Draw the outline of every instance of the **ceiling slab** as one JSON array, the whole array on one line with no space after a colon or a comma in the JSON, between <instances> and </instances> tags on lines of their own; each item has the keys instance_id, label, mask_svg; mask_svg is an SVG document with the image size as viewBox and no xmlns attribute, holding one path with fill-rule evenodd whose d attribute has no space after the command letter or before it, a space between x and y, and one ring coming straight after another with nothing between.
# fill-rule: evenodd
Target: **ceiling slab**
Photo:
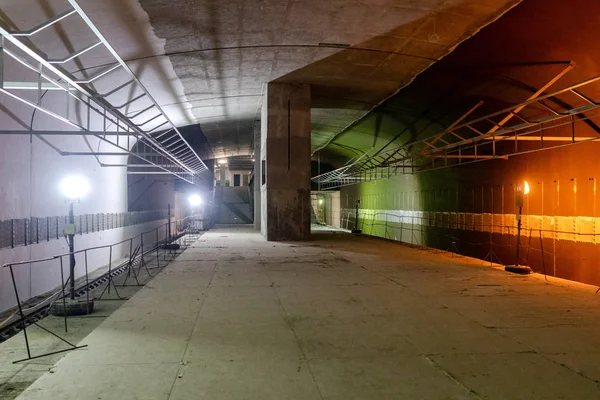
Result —
<instances>
[{"instance_id":1,"label":"ceiling slab","mask_svg":"<svg viewBox=\"0 0 600 400\"><path fill-rule=\"evenodd\" d=\"M443 157L444 145L449 144L449 157L457 157L456 152L450 153L462 139L469 140L479 135L463 125L475 121L469 125L484 133L502 131L493 125L500 124L509 114L489 115L514 106L539 95L543 96L588 80L594 81L577 89L586 97L597 104L600 98L600 86L595 79L600 75L600 64L594 59L595 49L600 48L600 42L593 30L599 18L586 18L586 15L600 15L600 3L578 0L568 3L557 0L528 0L512 10L502 18L459 46L456 50L421 74L409 85L365 117L335 137L320 154L320 158L339 168L346 160L368 152L363 161L374 160L385 166L387 161L396 159L423 166L423 153L431 151L433 143L438 147L438 157ZM565 137L575 143L596 138L600 130L600 118L592 111L596 106L574 93L568 91L546 98L542 103L534 102L518 111L518 116L505 120L502 129L528 135L509 140L505 138L492 147L493 140L485 140L489 145L478 145L478 155L485 157L513 155L520 152L546 150L557 144L564 145ZM474 158L474 146L463 146L462 156ZM569 123L561 123L553 117L571 115ZM540 131L552 138L542 144ZM447 128L459 125L451 131L461 137L448 135ZM328 132L319 132L319 146ZM445 166L445 160L440 159L437 167ZM527 126L517 132L515 126ZM421 140L431 138L426 146ZM536 125L530 121L546 121ZM446 165L457 165L453 160Z\"/></svg>"},{"instance_id":2,"label":"ceiling slab","mask_svg":"<svg viewBox=\"0 0 600 400\"><path fill-rule=\"evenodd\" d=\"M313 87L313 151L324 145L410 82L420 73L450 52L461 42L517 4L518 0L168 0L85 0L81 5L108 40L178 126L201 124L197 134L205 134L211 149L198 150L209 158L252 154L254 129L267 83L276 80L310 83ZM65 0L43 0L25 5L22 0L4 0L0 17L6 26L27 29L62 12L68 5ZM81 28L65 19L45 35L34 38L34 45L53 58L64 56L91 44ZM89 52L65 65L68 70L87 77L105 67L110 57L99 52ZM120 77L112 74L94 83L97 92L107 92ZM125 104L139 94L133 91L122 91L109 99L115 104ZM131 116L148 106L140 102L125 107L124 111Z\"/></svg>"},{"instance_id":3,"label":"ceiling slab","mask_svg":"<svg viewBox=\"0 0 600 400\"><path fill-rule=\"evenodd\" d=\"M314 87L315 106L330 109L329 113L313 113L314 149L319 147L375 106L407 84L417 75L448 53L458 44L516 4L518 0L361 0L301 0L218 0L207 1L193 0L140 0L140 4L148 14L156 35L166 40L165 49L184 88L190 110L196 122L200 123L217 157L252 154L254 122L261 117L259 112L266 83L275 80L311 83Z\"/></svg>"}]
</instances>

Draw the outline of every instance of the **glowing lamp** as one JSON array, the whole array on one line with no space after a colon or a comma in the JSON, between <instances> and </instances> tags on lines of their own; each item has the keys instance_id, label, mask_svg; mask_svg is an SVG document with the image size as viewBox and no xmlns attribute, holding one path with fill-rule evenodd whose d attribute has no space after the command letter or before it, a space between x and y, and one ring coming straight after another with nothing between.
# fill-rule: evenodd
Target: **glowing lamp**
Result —
<instances>
[{"instance_id":1,"label":"glowing lamp","mask_svg":"<svg viewBox=\"0 0 600 400\"><path fill-rule=\"evenodd\" d=\"M198 195L196 194L194 194L189 196L188 201L191 207L196 207L202 204L202 198Z\"/></svg>"},{"instance_id":2,"label":"glowing lamp","mask_svg":"<svg viewBox=\"0 0 600 400\"><path fill-rule=\"evenodd\" d=\"M59 186L62 194L69 200L76 200L81 198L88 194L90 190L90 185L86 178L82 176L70 176L65 178L61 181Z\"/></svg>"}]
</instances>

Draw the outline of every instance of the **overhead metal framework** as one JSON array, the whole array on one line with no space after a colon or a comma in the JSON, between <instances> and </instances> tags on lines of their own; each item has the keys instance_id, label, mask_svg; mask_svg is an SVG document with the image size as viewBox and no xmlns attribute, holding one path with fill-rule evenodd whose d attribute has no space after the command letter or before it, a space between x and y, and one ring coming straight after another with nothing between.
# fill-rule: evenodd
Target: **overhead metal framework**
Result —
<instances>
[{"instance_id":1,"label":"overhead metal framework","mask_svg":"<svg viewBox=\"0 0 600 400\"><path fill-rule=\"evenodd\" d=\"M133 164L139 169L127 173L160 173L173 175L191 183L207 176L210 171L168 116L128 66L112 47L75 0L67 0L71 7L50 20L28 30L11 31L0 25L0 93L59 121L65 129L43 131L25 130L0 130L0 134L21 134L38 136L63 156L82 155L94 156L102 166L131 167L126 158L122 163L104 163L99 156L132 156L136 160ZM62 58L52 58L34 47L35 36L57 23L68 23L73 18L85 23L95 38L90 44ZM61 66L83 55L96 51L108 51L113 61L90 77L78 78ZM89 152L63 151L44 137L57 135L95 137L103 144L94 152L88 144ZM9 61L14 65L33 71L35 78L21 82L6 81L4 77L8 75ZM64 92L64 105L42 104L45 91ZM110 82L112 88L103 94L97 92L92 84L102 78L119 71ZM123 94L126 88L132 93L134 88L139 94L131 96L125 103L115 105L108 97ZM135 106L139 109L129 116L121 110L128 106Z\"/></svg>"},{"instance_id":2,"label":"overhead metal framework","mask_svg":"<svg viewBox=\"0 0 600 400\"><path fill-rule=\"evenodd\" d=\"M600 76L595 77L548 94L542 94L570 69L571 65L521 103L484 116L463 122L482 102L477 104L447 128L427 138L413 140L384 151L379 151L370 156L366 153L349 164L330 172L311 178L323 189L328 189L381 179L386 179L396 175L413 173L453 167L478 162L497 159L506 160L512 156L600 140L600 130L593 120L600 118L600 104L585 93L596 93L600 88ZM594 136L582 136L576 126L585 122L597 132Z\"/></svg>"}]
</instances>

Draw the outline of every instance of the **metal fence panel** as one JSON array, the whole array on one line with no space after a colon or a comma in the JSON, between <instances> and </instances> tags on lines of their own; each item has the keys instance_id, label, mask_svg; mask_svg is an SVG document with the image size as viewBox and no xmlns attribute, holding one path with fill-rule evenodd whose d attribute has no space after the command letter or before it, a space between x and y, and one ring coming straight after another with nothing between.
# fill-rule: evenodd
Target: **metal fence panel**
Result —
<instances>
[{"instance_id":1,"label":"metal fence panel","mask_svg":"<svg viewBox=\"0 0 600 400\"><path fill-rule=\"evenodd\" d=\"M35 217L0 221L0 249L33 244L61 238L63 234L64 225L68 222L68 216L55 216L51 217ZM153 211L88 214L75 216L76 233L80 235L145 223L167 218L167 210L157 210Z\"/></svg>"}]
</instances>

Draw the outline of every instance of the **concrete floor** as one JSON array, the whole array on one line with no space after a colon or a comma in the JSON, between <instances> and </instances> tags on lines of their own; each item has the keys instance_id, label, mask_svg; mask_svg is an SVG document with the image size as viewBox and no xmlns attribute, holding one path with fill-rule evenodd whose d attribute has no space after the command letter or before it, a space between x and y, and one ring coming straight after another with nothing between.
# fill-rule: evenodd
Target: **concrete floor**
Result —
<instances>
[{"instance_id":1,"label":"concrete floor","mask_svg":"<svg viewBox=\"0 0 600 400\"><path fill-rule=\"evenodd\" d=\"M90 298L95 299L95 310L92 314L68 319L68 332L64 330L64 318L50 315L38 321L39 326L29 325L27 329L32 357L68 349L70 347L57 337L51 335L43 329L49 330L72 343L79 343L96 328L128 299L136 293L159 272L169 264L173 257L168 251L159 254L158 264L153 252L146 255L147 268L139 266L128 275L126 271L114 277L111 293L106 292L107 282L101 284L90 291ZM54 364L67 354L62 352L31 360L26 362L14 363L14 361L27 358L24 334L20 331L6 341L0 342L0 400L14 400L25 389L46 372L53 369ZM178 240L183 249L192 241L198 240L199 235L188 235ZM90 280L100 276L107 272L107 267L103 267L90 274Z\"/></svg>"},{"instance_id":2,"label":"concrete floor","mask_svg":"<svg viewBox=\"0 0 600 400\"><path fill-rule=\"evenodd\" d=\"M327 225L311 224L311 233L317 233L315 234L330 232L330 233L335 232L339 232L348 233L351 231L346 229L345 229Z\"/></svg>"},{"instance_id":3,"label":"concrete floor","mask_svg":"<svg viewBox=\"0 0 600 400\"><path fill-rule=\"evenodd\" d=\"M596 399L600 397L599 299L590 287L558 280L546 283L541 276L518 277L471 260L426 252L379 240L321 233L310 242L292 244L268 243L248 227L215 229L209 232L94 330L83 342L90 348L69 353L21 395L18 399L305 399Z\"/></svg>"}]
</instances>

